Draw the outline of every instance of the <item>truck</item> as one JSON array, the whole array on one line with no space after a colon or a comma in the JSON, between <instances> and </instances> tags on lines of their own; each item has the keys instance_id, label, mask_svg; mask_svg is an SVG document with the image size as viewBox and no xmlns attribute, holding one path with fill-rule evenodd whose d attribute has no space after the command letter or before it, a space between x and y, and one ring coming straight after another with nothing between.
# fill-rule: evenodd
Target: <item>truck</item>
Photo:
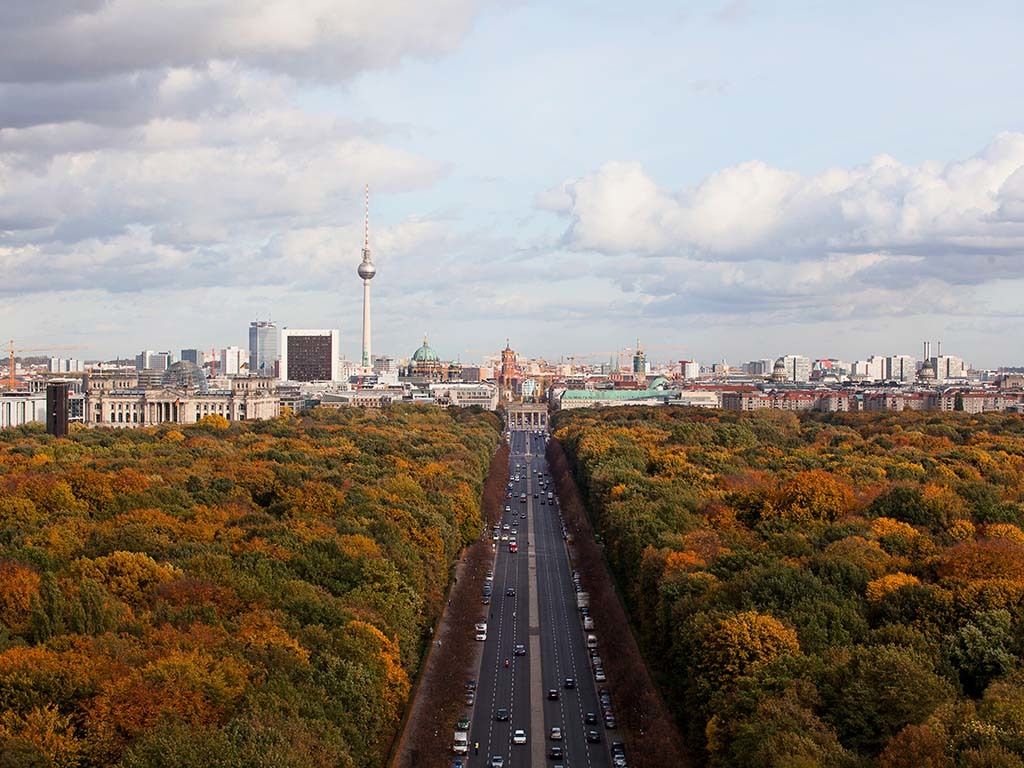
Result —
<instances>
[{"instance_id":1,"label":"truck","mask_svg":"<svg viewBox=\"0 0 1024 768\"><path fill-rule=\"evenodd\" d=\"M577 603L577 608L581 610L585 608L589 608L589 593L585 591L581 591L576 593Z\"/></svg>"},{"instance_id":2,"label":"truck","mask_svg":"<svg viewBox=\"0 0 1024 768\"><path fill-rule=\"evenodd\" d=\"M468 732L464 730L455 730L453 737L453 753L460 755L468 755Z\"/></svg>"}]
</instances>

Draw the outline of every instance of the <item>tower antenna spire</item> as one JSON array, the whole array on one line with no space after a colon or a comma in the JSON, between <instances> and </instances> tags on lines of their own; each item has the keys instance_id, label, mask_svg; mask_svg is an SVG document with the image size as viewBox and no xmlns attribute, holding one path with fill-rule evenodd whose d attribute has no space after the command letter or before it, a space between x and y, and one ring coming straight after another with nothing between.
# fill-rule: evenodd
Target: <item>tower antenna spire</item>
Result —
<instances>
[{"instance_id":1,"label":"tower antenna spire","mask_svg":"<svg viewBox=\"0 0 1024 768\"><path fill-rule=\"evenodd\" d=\"M365 220L364 243L364 249L369 250L369 190L368 183L365 186Z\"/></svg>"}]
</instances>

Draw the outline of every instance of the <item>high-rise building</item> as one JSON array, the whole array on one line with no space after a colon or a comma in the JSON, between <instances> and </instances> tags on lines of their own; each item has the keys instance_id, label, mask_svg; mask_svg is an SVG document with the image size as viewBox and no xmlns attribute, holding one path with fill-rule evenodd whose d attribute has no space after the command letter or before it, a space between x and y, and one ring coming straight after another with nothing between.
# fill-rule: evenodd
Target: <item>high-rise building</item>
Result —
<instances>
[{"instance_id":1,"label":"high-rise building","mask_svg":"<svg viewBox=\"0 0 1024 768\"><path fill-rule=\"evenodd\" d=\"M770 359L759 359L750 361L742 365L742 371L748 375L765 376L770 376L774 366L774 361Z\"/></svg>"},{"instance_id":2,"label":"high-rise building","mask_svg":"<svg viewBox=\"0 0 1024 768\"><path fill-rule=\"evenodd\" d=\"M236 375L240 374L247 359L246 351L236 346L229 346L221 350L221 364L220 373L224 375Z\"/></svg>"},{"instance_id":3,"label":"high-rise building","mask_svg":"<svg viewBox=\"0 0 1024 768\"><path fill-rule=\"evenodd\" d=\"M279 367L279 375L282 380L302 382L339 380L340 331L336 329L286 329L281 330L281 351Z\"/></svg>"},{"instance_id":4,"label":"high-rise building","mask_svg":"<svg viewBox=\"0 0 1024 768\"><path fill-rule=\"evenodd\" d=\"M370 368L373 361L371 349L371 306L370 282L376 274L376 269L373 263L368 241L368 201L369 197L367 184L365 202L365 223L364 246L362 253L362 261L357 269L357 273L363 281L363 308L362 349L361 365L365 368Z\"/></svg>"},{"instance_id":5,"label":"high-rise building","mask_svg":"<svg viewBox=\"0 0 1024 768\"><path fill-rule=\"evenodd\" d=\"M700 375L700 366L698 362L689 360L682 360L680 363L680 371L682 379L697 379Z\"/></svg>"},{"instance_id":6,"label":"high-rise building","mask_svg":"<svg viewBox=\"0 0 1024 768\"><path fill-rule=\"evenodd\" d=\"M195 349L181 349L181 360L184 361L190 362L200 367L202 367L205 361L205 356L202 350Z\"/></svg>"},{"instance_id":7,"label":"high-rise building","mask_svg":"<svg viewBox=\"0 0 1024 768\"><path fill-rule=\"evenodd\" d=\"M634 374L641 374L646 373L646 363L644 351L640 344L640 340L638 338L633 358L632 370Z\"/></svg>"},{"instance_id":8,"label":"high-rise building","mask_svg":"<svg viewBox=\"0 0 1024 768\"><path fill-rule=\"evenodd\" d=\"M249 375L277 376L280 357L280 331L271 321L252 321L249 328Z\"/></svg>"},{"instance_id":9,"label":"high-rise building","mask_svg":"<svg viewBox=\"0 0 1024 768\"><path fill-rule=\"evenodd\" d=\"M917 371L917 362L915 358L908 355L899 354L888 357L886 361L886 373L885 378L890 381L911 382L915 379Z\"/></svg>"},{"instance_id":10,"label":"high-rise building","mask_svg":"<svg viewBox=\"0 0 1024 768\"><path fill-rule=\"evenodd\" d=\"M59 373L80 372L85 370L84 362L80 359L68 358L52 357L49 359L48 370L52 373Z\"/></svg>"},{"instance_id":11,"label":"high-rise building","mask_svg":"<svg viewBox=\"0 0 1024 768\"><path fill-rule=\"evenodd\" d=\"M807 382L810 380L811 362L809 358L801 355L785 355L782 359L785 368L786 380L794 382Z\"/></svg>"},{"instance_id":12,"label":"high-rise building","mask_svg":"<svg viewBox=\"0 0 1024 768\"><path fill-rule=\"evenodd\" d=\"M165 370L170 367L172 360L172 356L170 352L155 352L151 350L145 350L135 357L136 370Z\"/></svg>"},{"instance_id":13,"label":"high-rise building","mask_svg":"<svg viewBox=\"0 0 1024 768\"><path fill-rule=\"evenodd\" d=\"M957 356L947 355L938 355L931 360L938 381L945 381L953 379L961 379L967 377L967 367L963 360Z\"/></svg>"},{"instance_id":14,"label":"high-rise building","mask_svg":"<svg viewBox=\"0 0 1024 768\"><path fill-rule=\"evenodd\" d=\"M866 360L858 360L853 363L851 374L860 379L876 381L886 378L886 358L877 355L873 355Z\"/></svg>"}]
</instances>

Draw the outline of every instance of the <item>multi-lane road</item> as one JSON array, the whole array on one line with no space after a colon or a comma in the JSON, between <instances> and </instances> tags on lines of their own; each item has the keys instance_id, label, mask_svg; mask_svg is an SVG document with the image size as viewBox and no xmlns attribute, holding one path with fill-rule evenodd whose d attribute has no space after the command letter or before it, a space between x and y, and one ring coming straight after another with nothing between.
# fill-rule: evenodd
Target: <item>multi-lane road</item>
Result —
<instances>
[{"instance_id":1,"label":"multi-lane road","mask_svg":"<svg viewBox=\"0 0 1024 768\"><path fill-rule=\"evenodd\" d=\"M469 730L469 753L462 763L473 768L496 765L522 767L563 766L602 768L611 765L608 741L617 739L617 731L606 729L587 642L577 602L577 590L570 567L562 523L556 500L548 501L547 495L553 488L544 455L545 435L531 432L511 432L510 489L503 506L502 529L494 543L495 557L488 604L481 595L480 619L487 622ZM560 729L561 739L551 739L552 728ZM561 747L562 755L551 755L552 747ZM526 741L515 738L517 729L522 731ZM513 538L519 552L509 552Z\"/></svg>"}]
</instances>

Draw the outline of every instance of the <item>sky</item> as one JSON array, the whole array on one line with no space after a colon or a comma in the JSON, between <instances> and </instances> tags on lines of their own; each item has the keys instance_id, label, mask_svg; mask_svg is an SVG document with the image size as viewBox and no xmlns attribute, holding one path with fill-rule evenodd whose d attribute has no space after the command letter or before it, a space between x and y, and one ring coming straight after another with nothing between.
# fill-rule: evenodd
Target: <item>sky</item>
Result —
<instances>
[{"instance_id":1,"label":"sky","mask_svg":"<svg viewBox=\"0 0 1024 768\"><path fill-rule=\"evenodd\" d=\"M0 336L28 349L59 348L64 356L108 359L148 350L246 346L249 321L268 318L291 328L340 328L343 353L359 358L364 184L370 186L374 352L405 358L427 337L442 358L476 362L510 342L523 355L603 361L640 340L651 360L742 361L793 353L850 360L895 353L919 354L926 338L979 367L1024 364L1024 16L1018 2L713 0L684 2L407 0L2 0L0 21Z\"/></svg>"}]
</instances>

